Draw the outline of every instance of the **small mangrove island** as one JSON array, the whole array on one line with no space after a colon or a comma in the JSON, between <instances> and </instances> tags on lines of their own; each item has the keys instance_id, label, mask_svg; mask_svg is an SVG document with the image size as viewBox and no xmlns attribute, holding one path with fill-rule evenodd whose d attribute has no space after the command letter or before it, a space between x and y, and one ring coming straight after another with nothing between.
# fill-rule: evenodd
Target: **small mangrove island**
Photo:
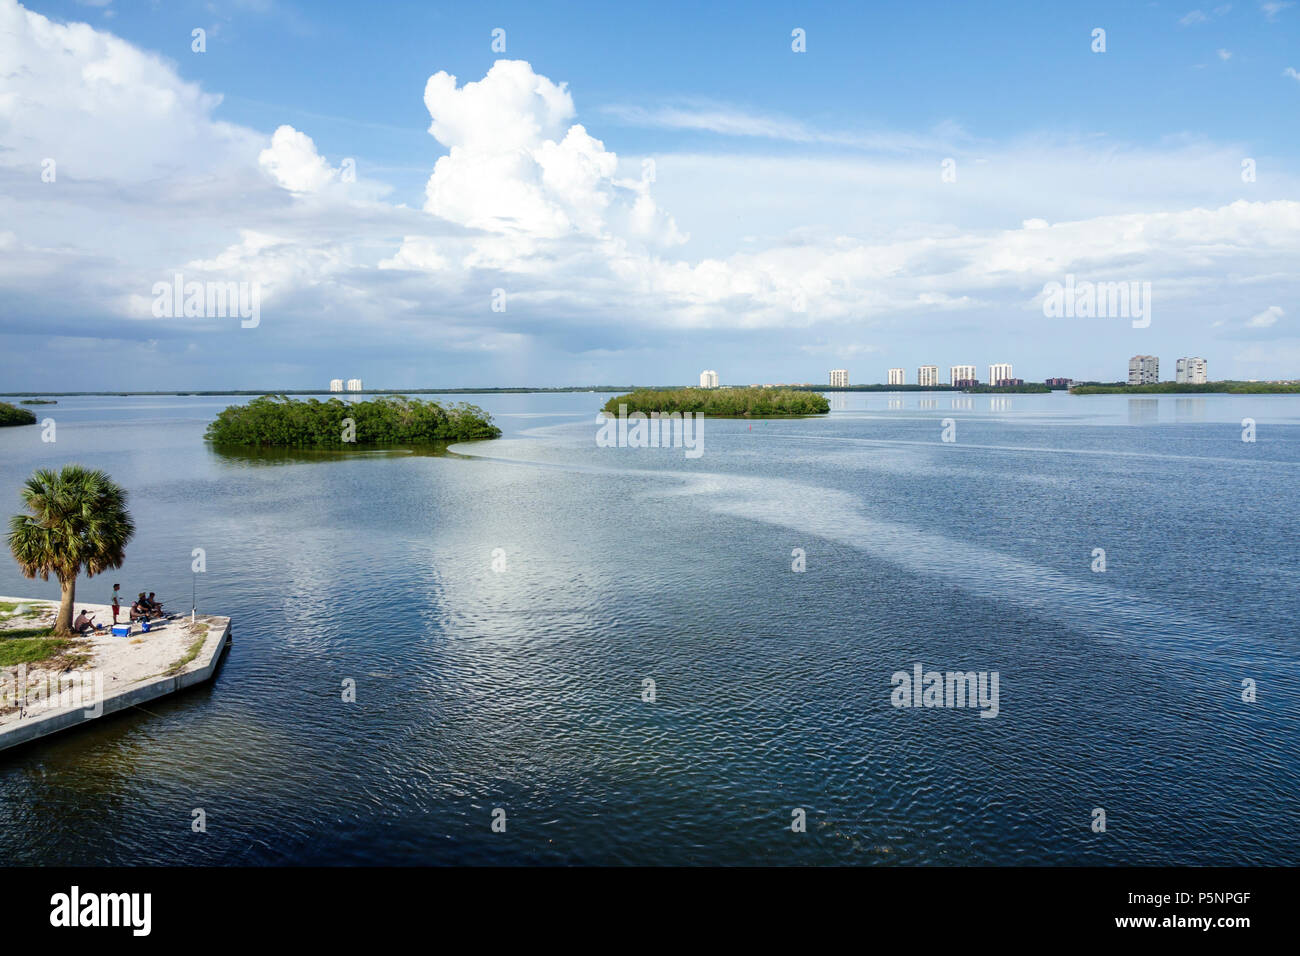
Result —
<instances>
[{"instance_id":1,"label":"small mangrove island","mask_svg":"<svg viewBox=\"0 0 1300 956\"><path fill-rule=\"evenodd\" d=\"M37 418L31 411L0 401L0 427L28 425L36 424Z\"/></svg>"},{"instance_id":2,"label":"small mangrove island","mask_svg":"<svg viewBox=\"0 0 1300 956\"><path fill-rule=\"evenodd\" d=\"M1045 384L1035 383L1025 383L1017 385L995 385L981 384L964 387L963 392L974 394L1047 394L1053 390Z\"/></svg>"},{"instance_id":3,"label":"small mangrove island","mask_svg":"<svg viewBox=\"0 0 1300 956\"><path fill-rule=\"evenodd\" d=\"M699 413L715 417L768 417L824 414L829 412L829 400L819 393L789 388L685 388L660 390L640 389L610 399L602 408L607 414L618 416L621 406L625 406L628 413L641 412L646 414Z\"/></svg>"},{"instance_id":4,"label":"small mangrove island","mask_svg":"<svg viewBox=\"0 0 1300 956\"><path fill-rule=\"evenodd\" d=\"M57 400L47 399L27 399L21 401L20 404L25 405L50 405L57 404Z\"/></svg>"},{"instance_id":5,"label":"small mangrove island","mask_svg":"<svg viewBox=\"0 0 1300 956\"><path fill-rule=\"evenodd\" d=\"M215 445L269 447L346 447L384 445L414 445L499 437L501 433L485 410L468 403L441 404L399 396L385 396L365 401L344 401L339 399L299 401L284 395L265 395L246 404L226 407L208 427L205 438Z\"/></svg>"}]
</instances>

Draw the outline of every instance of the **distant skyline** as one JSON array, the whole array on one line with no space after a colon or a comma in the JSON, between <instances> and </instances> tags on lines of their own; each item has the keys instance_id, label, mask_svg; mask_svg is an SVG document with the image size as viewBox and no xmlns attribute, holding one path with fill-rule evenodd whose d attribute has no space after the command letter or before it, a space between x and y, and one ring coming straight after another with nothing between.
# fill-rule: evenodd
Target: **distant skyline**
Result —
<instances>
[{"instance_id":1,"label":"distant skyline","mask_svg":"<svg viewBox=\"0 0 1300 956\"><path fill-rule=\"evenodd\" d=\"M0 391L326 387L333 377L419 388L695 382L704 366L741 381L824 381L831 367L883 382L887 368L1011 361L1019 378L1118 381L1130 355L1209 356L1214 379L1300 378L1300 162L1294 132L1300 105L1300 3L1094 4L1075 10L1023 0L991 8L926 2L881 6L752 4L743 14L670 2L644 8L510 3L463 11L416 3L317 6L273 0L147 3L0 1ZM1092 283L1150 283L1151 320L1045 317L1044 286L1070 276ZM256 321L231 310L190 317L158 314L156 284L191 283L256 298Z\"/></svg>"}]
</instances>

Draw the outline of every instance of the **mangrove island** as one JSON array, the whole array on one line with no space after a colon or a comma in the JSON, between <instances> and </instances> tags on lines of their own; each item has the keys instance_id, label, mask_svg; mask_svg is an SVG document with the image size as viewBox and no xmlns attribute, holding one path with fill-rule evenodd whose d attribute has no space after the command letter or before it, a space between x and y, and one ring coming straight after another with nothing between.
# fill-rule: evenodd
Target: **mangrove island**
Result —
<instances>
[{"instance_id":1,"label":"mangrove island","mask_svg":"<svg viewBox=\"0 0 1300 956\"><path fill-rule=\"evenodd\" d=\"M37 423L37 417L31 411L0 401L0 427L29 425Z\"/></svg>"},{"instance_id":2,"label":"mangrove island","mask_svg":"<svg viewBox=\"0 0 1300 956\"><path fill-rule=\"evenodd\" d=\"M610 399L602 409L609 414L618 415L622 405L628 413L641 412L646 414L699 413L715 417L768 417L824 414L829 412L829 400L821 394L790 388L686 388L662 390L639 389Z\"/></svg>"},{"instance_id":3,"label":"mangrove island","mask_svg":"<svg viewBox=\"0 0 1300 956\"><path fill-rule=\"evenodd\" d=\"M209 426L204 437L216 445L271 447L339 447L371 445L414 445L499 437L501 433L485 410L468 403L441 404L398 396L385 396L366 401L346 402L339 399L298 401L285 395L259 397L247 404L226 407Z\"/></svg>"}]
</instances>

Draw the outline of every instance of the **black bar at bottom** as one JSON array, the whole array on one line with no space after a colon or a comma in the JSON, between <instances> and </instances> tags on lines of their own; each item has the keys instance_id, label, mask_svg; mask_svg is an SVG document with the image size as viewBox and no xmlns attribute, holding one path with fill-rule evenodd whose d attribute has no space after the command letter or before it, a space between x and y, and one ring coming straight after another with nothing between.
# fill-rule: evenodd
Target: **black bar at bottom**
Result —
<instances>
[{"instance_id":1,"label":"black bar at bottom","mask_svg":"<svg viewBox=\"0 0 1300 956\"><path fill-rule=\"evenodd\" d=\"M6 938L14 942L33 936L76 934L81 941L114 937L127 944L147 941L242 945L272 941L379 944L407 934L442 933L458 925L496 940L504 933L551 937L566 925L577 931L623 925L632 936L681 942L684 920L742 934L838 926L855 935L966 945L1016 939L1166 938L1184 941L1193 936L1229 945L1262 928L1276 933L1290 922L1282 913L1295 872L1283 869L976 869L888 868L857 869L557 869L287 868L283 869L155 868L13 868L0 870Z\"/></svg>"}]
</instances>

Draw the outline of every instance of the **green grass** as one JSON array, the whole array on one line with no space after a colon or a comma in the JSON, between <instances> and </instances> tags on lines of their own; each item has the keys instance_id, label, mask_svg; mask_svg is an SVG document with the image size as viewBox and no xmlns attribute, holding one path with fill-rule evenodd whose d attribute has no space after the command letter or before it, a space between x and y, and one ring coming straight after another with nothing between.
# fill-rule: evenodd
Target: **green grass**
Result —
<instances>
[{"instance_id":1,"label":"green grass","mask_svg":"<svg viewBox=\"0 0 1300 956\"><path fill-rule=\"evenodd\" d=\"M72 642L68 639L49 636L49 630L45 628L27 628L0 631L0 666L12 666L36 663L55 656L66 650Z\"/></svg>"},{"instance_id":2,"label":"green grass","mask_svg":"<svg viewBox=\"0 0 1300 956\"><path fill-rule=\"evenodd\" d=\"M207 638L208 630L207 626L202 626L202 631L183 656L176 661L164 672L164 676L173 676L179 673L198 656Z\"/></svg>"},{"instance_id":3,"label":"green grass","mask_svg":"<svg viewBox=\"0 0 1300 956\"><path fill-rule=\"evenodd\" d=\"M724 388L712 389L685 388L669 390L655 390L641 389L609 399L602 410L616 417L624 404L629 414L634 412L651 413L697 412L716 417L773 417L824 414L829 412L829 401L821 394L789 388Z\"/></svg>"},{"instance_id":4,"label":"green grass","mask_svg":"<svg viewBox=\"0 0 1300 956\"><path fill-rule=\"evenodd\" d=\"M0 614L7 615L11 614L16 611L19 607L27 606L28 610L18 618L36 618L47 612L45 606L39 606L31 602L0 602ZM0 630L0 637L4 632Z\"/></svg>"}]
</instances>

